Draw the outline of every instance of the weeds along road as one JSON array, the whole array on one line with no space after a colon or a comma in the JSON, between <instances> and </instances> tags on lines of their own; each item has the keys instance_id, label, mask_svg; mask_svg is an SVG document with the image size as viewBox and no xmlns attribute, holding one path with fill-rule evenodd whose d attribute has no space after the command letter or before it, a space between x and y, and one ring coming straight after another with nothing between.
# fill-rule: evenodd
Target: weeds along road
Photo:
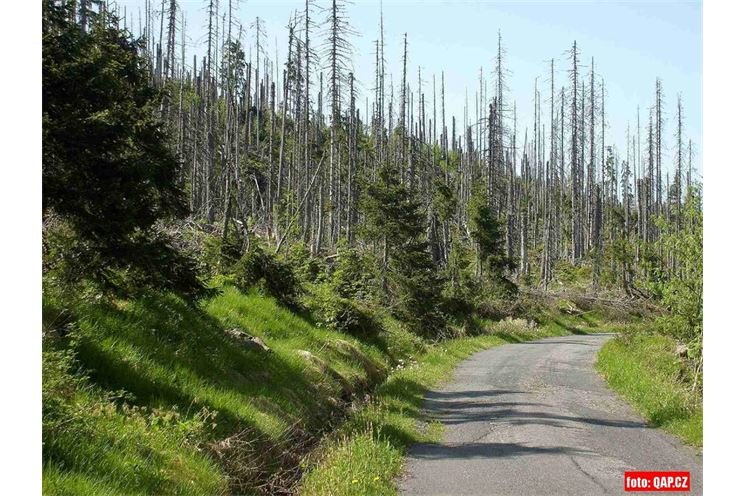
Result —
<instances>
[{"instance_id":1,"label":"weeds along road","mask_svg":"<svg viewBox=\"0 0 745 496\"><path fill-rule=\"evenodd\" d=\"M674 470L691 472L691 491L682 494L702 494L702 460L697 452L663 431L649 427L633 409L608 388L593 366L597 351L611 335L596 334L568 336L493 348L474 355L458 368L452 381L444 389L429 393L425 406L429 414L445 426L442 443L414 445L410 450L399 488L403 495L578 495L626 494L623 484L624 471Z\"/></svg>"}]
</instances>

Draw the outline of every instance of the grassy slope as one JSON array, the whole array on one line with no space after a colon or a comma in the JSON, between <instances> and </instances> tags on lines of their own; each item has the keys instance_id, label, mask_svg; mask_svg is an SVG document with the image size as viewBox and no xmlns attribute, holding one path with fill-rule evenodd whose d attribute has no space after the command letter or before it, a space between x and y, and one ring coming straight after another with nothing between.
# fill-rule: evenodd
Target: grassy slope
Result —
<instances>
[{"instance_id":1,"label":"grassy slope","mask_svg":"<svg viewBox=\"0 0 745 496\"><path fill-rule=\"evenodd\" d=\"M701 397L691 391L689 372L687 368L682 366L675 354L675 342L670 338L658 335L636 334L623 339L614 339L605 344L598 354L597 367L612 388L616 390L641 412L653 425L658 426L680 437L686 442L700 447L703 443L703 413Z\"/></svg>"},{"instance_id":2,"label":"grassy slope","mask_svg":"<svg viewBox=\"0 0 745 496\"><path fill-rule=\"evenodd\" d=\"M65 337L44 340L44 492L50 494L225 494L231 491L245 493L257 485L300 464L299 453L288 450L327 430L330 417L354 394L382 381L386 372L414 359L413 364L395 372L378 388L373 401L356 411L303 462L309 471L300 488L307 494L352 494L393 491L392 478L399 470L405 447L413 441L433 439L437 429L423 427L417 411L426 389L446 377L459 361L474 352L498 344L572 332L590 332L599 327L590 312L581 316L533 315L542 325L538 330L526 328L524 321L477 321L474 327L489 334L427 346L388 317L383 319L385 331L377 338L363 341L313 324L308 318L277 305L273 299L229 288L195 308L174 295L154 293L133 301L88 303L61 301L46 293L44 301L44 328L58 328L61 320L72 320L71 332ZM223 332L234 326L262 339L272 349L271 353L244 349ZM68 308L74 318L59 316L62 308Z\"/></svg>"},{"instance_id":3,"label":"grassy slope","mask_svg":"<svg viewBox=\"0 0 745 496\"><path fill-rule=\"evenodd\" d=\"M255 293L245 295L229 287L221 295L207 301L202 308L192 308L173 295L153 294L135 301L72 305L75 330L65 339L45 340L44 395L44 489L48 494L115 494L120 493L217 494L236 489L236 482L250 484L294 460L285 459L283 443L297 443L301 437L324 427L338 400L380 377L379 372L417 349L416 338L394 328L373 346L316 325ZM272 353L243 349L222 331L236 326L265 341ZM258 468L239 474L240 480L228 481L224 470L207 451L247 465L258 464ZM48 324L58 316L62 304L46 296L44 312ZM81 379L74 371L81 367L89 379ZM298 349L312 353L317 359L300 356ZM64 350L74 351L74 363L67 359ZM241 450L250 441L250 448Z\"/></svg>"},{"instance_id":4,"label":"grassy slope","mask_svg":"<svg viewBox=\"0 0 745 496\"><path fill-rule=\"evenodd\" d=\"M583 318L543 312L542 317L546 324L534 329L526 327L524 321L480 322L487 335L457 339L433 348L421 356L416 365L393 373L376 391L374 399L370 404L356 412L322 445L313 469L307 472L301 484L300 493L306 495L396 495L395 478L401 471L407 447L416 442L436 442L442 432L439 424L427 421L421 416L420 408L427 390L448 379L459 362L475 352L499 345L573 333L588 333L603 330L599 325L597 316Z\"/></svg>"}]
</instances>

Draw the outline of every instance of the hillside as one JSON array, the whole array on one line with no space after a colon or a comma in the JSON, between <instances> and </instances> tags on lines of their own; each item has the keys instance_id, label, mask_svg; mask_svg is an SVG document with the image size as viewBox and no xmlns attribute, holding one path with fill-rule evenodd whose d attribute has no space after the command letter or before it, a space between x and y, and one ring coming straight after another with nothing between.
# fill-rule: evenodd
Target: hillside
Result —
<instances>
[{"instance_id":1,"label":"hillside","mask_svg":"<svg viewBox=\"0 0 745 496\"><path fill-rule=\"evenodd\" d=\"M534 329L524 320L500 322L484 319L479 323L478 337L464 338L439 345L428 345L388 316L374 338L359 339L316 323L307 316L292 311L254 290L244 293L229 285L194 307L175 294L151 292L133 300L94 301L64 299L47 295L44 310L44 485L46 494L118 494L123 492L170 494L224 494L230 492L275 494L293 487L301 479L304 456L310 455L323 435L349 415L348 409L374 391L373 405L358 411L327 442L330 455L319 455L327 468L347 442L337 441L351 435L349 443L373 430L373 443L392 443L399 460L407 444L418 438L416 409L427 388L447 378L447 373L461 358L484 347L569 332L602 329L595 323L544 308L544 325ZM225 330L238 330L261 340L269 350L246 344ZM317 486L319 474L333 469L325 468L303 483L306 492ZM337 475L323 478L324 487L338 483ZM353 470L354 461L342 470Z\"/></svg>"}]
</instances>

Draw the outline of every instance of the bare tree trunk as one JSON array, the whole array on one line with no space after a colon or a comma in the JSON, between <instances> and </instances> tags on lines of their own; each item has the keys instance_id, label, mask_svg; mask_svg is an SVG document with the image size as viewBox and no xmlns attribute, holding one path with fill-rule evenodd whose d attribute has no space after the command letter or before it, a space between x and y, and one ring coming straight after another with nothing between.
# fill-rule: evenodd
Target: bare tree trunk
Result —
<instances>
[{"instance_id":1,"label":"bare tree trunk","mask_svg":"<svg viewBox=\"0 0 745 496\"><path fill-rule=\"evenodd\" d=\"M579 123L578 86L579 82L578 65L578 53L576 41L575 41L572 49L571 56L572 70L571 75L572 89L571 124L571 153L572 181L572 214L573 218L572 231L573 246L572 257L573 262L576 263L582 258L581 213L580 202L581 204L580 169L581 166L579 152Z\"/></svg>"}]
</instances>

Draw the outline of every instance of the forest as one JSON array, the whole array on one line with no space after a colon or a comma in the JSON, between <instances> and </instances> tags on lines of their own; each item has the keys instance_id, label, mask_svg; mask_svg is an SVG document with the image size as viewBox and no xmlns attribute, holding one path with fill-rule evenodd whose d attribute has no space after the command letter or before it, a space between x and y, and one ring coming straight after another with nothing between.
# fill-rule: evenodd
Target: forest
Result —
<instances>
[{"instance_id":1,"label":"forest","mask_svg":"<svg viewBox=\"0 0 745 496\"><path fill-rule=\"evenodd\" d=\"M359 81L353 72L354 26L345 0L300 0L283 34L286 58L278 61L261 17L250 20L251 2L204 0L204 39L188 59L185 18L178 0L146 0L134 14L100 0L43 0L43 381L44 489L52 494L158 493L163 494L328 493L314 472L297 467L329 464L335 455L307 455L345 447L343 440L328 441L331 418L343 423L347 439L357 439L344 407L380 385L382 395L420 394L392 384L393 371L450 345L461 356L506 337L514 323L543 332L552 316L556 333L588 325L582 315L640 314L639 321L618 323L630 335L651 333L684 350L685 400L700 405L703 378L703 212L701 175L694 168L695 143L687 134L683 97L649 74L649 97L635 108L636 122L616 122L605 112L611 95L589 47L560 46L532 88L533 101L515 101L509 90L509 40L495 33L493 61L486 61L462 108L445 108L448 72L425 73L409 55L409 41L387 38L382 4L374 55L354 62L374 66L374 81ZM309 366L325 398L322 406L310 391L293 390ZM120 455L108 453L105 469L99 451L126 431L134 441L116 441ZM625 143L611 142L610 124L627 130ZM395 435L371 428L398 450L406 447ZM518 122L518 106L531 106L532 122ZM399 75L387 70L394 57L403 63ZM370 481L369 494L387 492Z\"/></svg>"}]
</instances>

